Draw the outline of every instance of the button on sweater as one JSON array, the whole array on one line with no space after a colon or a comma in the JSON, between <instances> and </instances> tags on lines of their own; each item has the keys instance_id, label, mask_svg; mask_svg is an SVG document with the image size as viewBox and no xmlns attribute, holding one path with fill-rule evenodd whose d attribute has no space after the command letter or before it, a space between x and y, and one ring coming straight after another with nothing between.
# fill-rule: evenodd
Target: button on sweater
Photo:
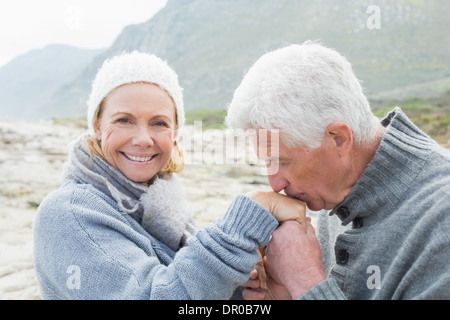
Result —
<instances>
[{"instance_id":1,"label":"button on sweater","mask_svg":"<svg viewBox=\"0 0 450 320\"><path fill-rule=\"evenodd\" d=\"M353 189L343 202L330 212L320 212L318 220L317 234L321 246L324 268L328 278L304 294L300 299L450 299L450 154L414 125L400 109L396 108L381 123L387 128L375 156Z\"/></svg>"}]
</instances>

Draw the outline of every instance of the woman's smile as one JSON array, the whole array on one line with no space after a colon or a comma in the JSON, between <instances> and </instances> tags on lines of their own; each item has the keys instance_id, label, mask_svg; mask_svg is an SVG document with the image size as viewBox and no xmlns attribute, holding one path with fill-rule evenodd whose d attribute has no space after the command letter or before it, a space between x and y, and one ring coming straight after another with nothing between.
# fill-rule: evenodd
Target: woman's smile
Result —
<instances>
[{"instance_id":1,"label":"woman's smile","mask_svg":"<svg viewBox=\"0 0 450 320\"><path fill-rule=\"evenodd\" d=\"M123 152L120 152L121 154L125 156L126 159L132 161L132 162L143 163L147 163L154 159L157 155L158 154L148 155L140 155Z\"/></svg>"}]
</instances>

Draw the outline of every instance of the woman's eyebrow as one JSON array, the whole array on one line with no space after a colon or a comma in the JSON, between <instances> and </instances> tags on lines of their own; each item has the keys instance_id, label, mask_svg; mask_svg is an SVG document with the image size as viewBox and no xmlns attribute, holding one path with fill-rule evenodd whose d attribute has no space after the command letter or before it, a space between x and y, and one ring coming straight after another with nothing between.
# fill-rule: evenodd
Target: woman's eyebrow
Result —
<instances>
[{"instance_id":1,"label":"woman's eyebrow","mask_svg":"<svg viewBox=\"0 0 450 320\"><path fill-rule=\"evenodd\" d=\"M127 112L117 112L113 114L112 117L123 116L136 117L132 114ZM156 114L151 116L151 119L158 118L165 118L169 120L171 120L171 117L167 115L163 114Z\"/></svg>"},{"instance_id":2,"label":"woman's eyebrow","mask_svg":"<svg viewBox=\"0 0 450 320\"><path fill-rule=\"evenodd\" d=\"M130 116L132 117L133 115L129 113L125 112L117 112L113 114L112 117L121 116Z\"/></svg>"},{"instance_id":3,"label":"woman's eyebrow","mask_svg":"<svg viewBox=\"0 0 450 320\"><path fill-rule=\"evenodd\" d=\"M157 114L151 117L152 119L155 118L165 118L169 120L171 120L171 117L163 114Z\"/></svg>"}]
</instances>

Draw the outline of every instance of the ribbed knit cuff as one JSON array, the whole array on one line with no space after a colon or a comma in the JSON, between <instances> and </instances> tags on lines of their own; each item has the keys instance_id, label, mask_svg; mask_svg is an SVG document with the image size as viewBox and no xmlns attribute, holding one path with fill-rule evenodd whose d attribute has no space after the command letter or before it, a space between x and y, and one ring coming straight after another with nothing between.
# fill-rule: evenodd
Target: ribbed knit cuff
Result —
<instances>
[{"instance_id":1,"label":"ribbed knit cuff","mask_svg":"<svg viewBox=\"0 0 450 320\"><path fill-rule=\"evenodd\" d=\"M328 278L312 288L300 297L299 300L346 300L346 298L340 289L336 282L334 278Z\"/></svg>"},{"instance_id":2,"label":"ribbed knit cuff","mask_svg":"<svg viewBox=\"0 0 450 320\"><path fill-rule=\"evenodd\" d=\"M234 199L225 215L221 220L220 224L224 232L231 235L235 234L253 240L260 246L266 246L269 240L271 235L278 225L278 221L264 208L256 202L248 197L243 195L239 195Z\"/></svg>"}]
</instances>

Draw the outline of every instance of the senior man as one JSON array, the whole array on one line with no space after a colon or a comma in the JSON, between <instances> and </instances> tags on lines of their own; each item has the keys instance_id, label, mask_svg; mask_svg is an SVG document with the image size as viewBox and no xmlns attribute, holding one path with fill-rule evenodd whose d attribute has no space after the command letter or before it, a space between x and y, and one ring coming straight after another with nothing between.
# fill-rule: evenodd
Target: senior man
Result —
<instances>
[{"instance_id":1,"label":"senior man","mask_svg":"<svg viewBox=\"0 0 450 320\"><path fill-rule=\"evenodd\" d=\"M308 42L302 45L293 45L264 54L250 69L237 89L228 110L226 122L230 128L276 130L280 132L280 145L267 144L257 148L259 154L272 169L268 176L272 189L303 201L310 210L319 211L316 233L309 224L306 229L297 222L285 222L275 231L266 251L265 266L269 276L266 290L262 289L256 277L248 282L244 291L244 298L315 299L450 299L450 155L421 130L397 107L381 121L375 117L349 62L337 52L316 43Z\"/></svg>"}]
</instances>

